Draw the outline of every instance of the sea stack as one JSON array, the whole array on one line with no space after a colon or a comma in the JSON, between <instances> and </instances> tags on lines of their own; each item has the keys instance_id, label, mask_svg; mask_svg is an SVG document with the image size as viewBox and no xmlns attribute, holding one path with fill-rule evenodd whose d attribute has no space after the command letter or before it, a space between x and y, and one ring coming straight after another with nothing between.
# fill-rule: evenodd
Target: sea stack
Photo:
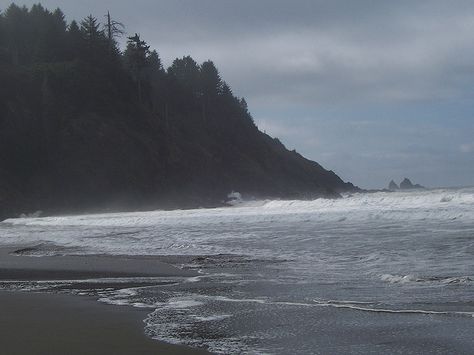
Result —
<instances>
[{"instance_id":1,"label":"sea stack","mask_svg":"<svg viewBox=\"0 0 474 355\"><path fill-rule=\"evenodd\" d=\"M412 182L407 178L405 178L400 184L400 189L404 190L413 189L423 189L426 188L421 185L417 184L412 184Z\"/></svg>"},{"instance_id":2,"label":"sea stack","mask_svg":"<svg viewBox=\"0 0 474 355\"><path fill-rule=\"evenodd\" d=\"M405 178L400 184L400 189L413 189L414 187L414 186L410 180L411 179Z\"/></svg>"},{"instance_id":3,"label":"sea stack","mask_svg":"<svg viewBox=\"0 0 474 355\"><path fill-rule=\"evenodd\" d=\"M398 185L392 180L391 180L388 186L388 190L392 191L396 191L400 189Z\"/></svg>"}]
</instances>

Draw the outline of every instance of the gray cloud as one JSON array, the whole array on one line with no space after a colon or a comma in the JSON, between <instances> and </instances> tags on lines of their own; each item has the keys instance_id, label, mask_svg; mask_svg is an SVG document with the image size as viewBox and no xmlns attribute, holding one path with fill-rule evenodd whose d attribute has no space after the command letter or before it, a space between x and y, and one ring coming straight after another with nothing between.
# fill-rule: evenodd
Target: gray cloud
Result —
<instances>
[{"instance_id":1,"label":"gray cloud","mask_svg":"<svg viewBox=\"0 0 474 355\"><path fill-rule=\"evenodd\" d=\"M228 0L210 0L136 1L132 4L128 1L61 1L47 0L42 3L50 7L62 6L70 17L83 17L91 12L99 17L109 9L115 17L126 24L130 33L138 32L157 49L168 64L176 57L189 53L199 60L214 59L229 82L243 95L251 97L255 102L296 101L308 104L316 104L346 100L390 101L395 100L419 100L427 98L448 98L456 95L472 82L474 26L474 3L467 1L336 1ZM9 3L1 1L1 8Z\"/></svg>"}]
</instances>

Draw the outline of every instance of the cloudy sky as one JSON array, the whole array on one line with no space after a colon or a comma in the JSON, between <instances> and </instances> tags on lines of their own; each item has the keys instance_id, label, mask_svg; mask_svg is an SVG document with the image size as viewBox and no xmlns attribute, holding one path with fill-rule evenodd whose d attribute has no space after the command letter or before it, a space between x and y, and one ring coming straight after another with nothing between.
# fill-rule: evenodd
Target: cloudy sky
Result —
<instances>
[{"instance_id":1,"label":"cloudy sky","mask_svg":"<svg viewBox=\"0 0 474 355\"><path fill-rule=\"evenodd\" d=\"M80 19L91 13L100 19L109 10L114 18L124 23L129 34L138 33L156 50L168 66L174 58L189 54L199 61L212 59L236 95L245 97L259 127L271 135L278 136L289 149L294 149L337 173L344 179L366 188L384 187L392 178L399 182L405 175L415 182L430 186L451 186L474 185L474 1L457 1L299 0L134 0L88 0L74 1L42 0L42 4L49 8L61 7L69 19ZM5 8L11 2L0 0L0 8ZM36 1L26 1L16 3L30 5Z\"/></svg>"}]
</instances>

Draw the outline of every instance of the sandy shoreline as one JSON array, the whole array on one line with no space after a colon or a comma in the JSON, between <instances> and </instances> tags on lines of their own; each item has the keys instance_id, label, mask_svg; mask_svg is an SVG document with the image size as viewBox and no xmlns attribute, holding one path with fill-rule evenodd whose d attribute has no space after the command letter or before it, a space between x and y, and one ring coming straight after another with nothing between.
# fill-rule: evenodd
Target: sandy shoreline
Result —
<instances>
[{"instance_id":1,"label":"sandy shoreline","mask_svg":"<svg viewBox=\"0 0 474 355\"><path fill-rule=\"evenodd\" d=\"M8 354L160 354L206 354L207 352L180 346L171 345L150 339L144 333L144 325L143 321L150 310L146 310L123 306L113 306L100 303L91 297L44 293L33 293L0 291L0 352ZM63 280L117 277L185 277L196 276L193 272L182 270L152 258L93 256L39 257L29 257L12 254L16 248L0 249L0 280ZM131 285L124 284L121 288Z\"/></svg>"},{"instance_id":2,"label":"sandy shoreline","mask_svg":"<svg viewBox=\"0 0 474 355\"><path fill-rule=\"evenodd\" d=\"M81 279L104 277L190 277L198 275L194 272L180 269L169 264L161 261L156 257L112 256L103 255L99 256L53 256L35 257L23 256L15 251L24 249L18 248L10 247L8 248L0 248L0 280L60 280L76 278Z\"/></svg>"},{"instance_id":3,"label":"sandy shoreline","mask_svg":"<svg viewBox=\"0 0 474 355\"><path fill-rule=\"evenodd\" d=\"M146 316L146 311L128 307L104 305L91 298L69 295L8 292L0 292L1 315L0 320L0 352L6 354L79 354L199 354L205 354L206 352L185 347L166 344L147 338L143 331L143 320Z\"/></svg>"}]
</instances>

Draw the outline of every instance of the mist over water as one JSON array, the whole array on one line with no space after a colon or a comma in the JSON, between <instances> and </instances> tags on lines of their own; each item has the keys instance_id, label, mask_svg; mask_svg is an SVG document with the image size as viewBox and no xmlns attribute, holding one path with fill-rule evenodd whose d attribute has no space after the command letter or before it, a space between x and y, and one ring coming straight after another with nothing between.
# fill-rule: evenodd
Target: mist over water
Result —
<instances>
[{"instance_id":1,"label":"mist over water","mask_svg":"<svg viewBox=\"0 0 474 355\"><path fill-rule=\"evenodd\" d=\"M29 253L35 256L99 254L124 255L194 255L184 267L201 271L201 277L177 280L165 286L150 286L118 290L104 290L98 295L103 302L149 307L150 312L144 329L149 336L169 342L208 347L213 351L224 353L333 353L337 352L370 353L390 352L417 353L447 352L468 353L474 346L474 188L346 195L339 200L289 201L249 201L230 208L165 211L39 218L10 219L0 223L0 245L36 247ZM17 287L34 288L39 285L24 283Z\"/></svg>"}]
</instances>

